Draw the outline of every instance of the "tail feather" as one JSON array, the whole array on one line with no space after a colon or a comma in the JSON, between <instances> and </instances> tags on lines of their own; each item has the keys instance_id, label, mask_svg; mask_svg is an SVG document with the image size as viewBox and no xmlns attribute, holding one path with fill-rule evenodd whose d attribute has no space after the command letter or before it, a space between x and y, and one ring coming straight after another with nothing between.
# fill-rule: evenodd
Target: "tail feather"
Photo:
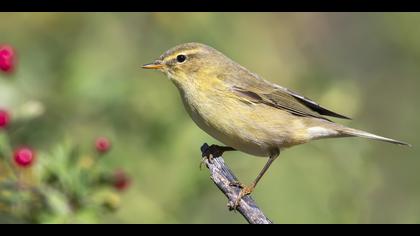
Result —
<instances>
[{"instance_id":1,"label":"tail feather","mask_svg":"<svg viewBox=\"0 0 420 236\"><path fill-rule=\"evenodd\" d=\"M346 128L340 130L340 133L344 136L353 136L366 138L376 140L387 142L400 145L407 146L411 147L411 144L397 140L392 139L369 133L367 132L355 129L349 128L346 127Z\"/></svg>"}]
</instances>

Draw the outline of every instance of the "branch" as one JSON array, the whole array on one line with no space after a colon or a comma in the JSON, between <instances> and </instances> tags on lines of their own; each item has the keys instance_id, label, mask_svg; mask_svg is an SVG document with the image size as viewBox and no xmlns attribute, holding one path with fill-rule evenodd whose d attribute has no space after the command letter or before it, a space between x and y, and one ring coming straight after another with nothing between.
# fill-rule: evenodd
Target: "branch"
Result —
<instances>
[{"instance_id":1,"label":"branch","mask_svg":"<svg viewBox=\"0 0 420 236\"><path fill-rule=\"evenodd\" d=\"M225 163L222 157L215 157L210 161L205 157L204 162L209 170L211 175L210 177L220 190L225 194L229 201L228 206L230 210L234 210L233 205L238 196L240 192L240 188L235 186L231 186L230 184L238 181L234 174ZM255 201L249 196L244 196L236 210L240 212L247 221L251 224L272 224L273 222L268 219L257 205ZM207 149L208 147L206 142L201 148L202 151Z\"/></svg>"}]
</instances>

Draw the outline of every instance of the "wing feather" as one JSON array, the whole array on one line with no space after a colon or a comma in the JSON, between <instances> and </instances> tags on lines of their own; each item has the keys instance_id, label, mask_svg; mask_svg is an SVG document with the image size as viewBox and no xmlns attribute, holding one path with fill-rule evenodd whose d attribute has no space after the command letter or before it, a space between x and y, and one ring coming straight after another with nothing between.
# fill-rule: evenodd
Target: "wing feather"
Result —
<instances>
[{"instance_id":1,"label":"wing feather","mask_svg":"<svg viewBox=\"0 0 420 236\"><path fill-rule=\"evenodd\" d=\"M261 78L257 75L245 70L242 72L243 79L232 79L232 75L228 76L223 76L225 81L230 83L232 91L244 99L248 102L258 103L285 110L296 116L313 117L331 121L323 116L329 116L338 118L349 119L348 117L334 112L327 109L310 99L288 89L272 83ZM234 83L240 81L240 84L232 84Z\"/></svg>"},{"instance_id":2,"label":"wing feather","mask_svg":"<svg viewBox=\"0 0 420 236\"><path fill-rule=\"evenodd\" d=\"M286 94L279 93L259 94L255 92L251 91L235 86L233 90L236 94L245 98L247 102L251 102L255 104L262 104L270 106L278 109L282 109L287 111L292 114L305 117L309 116L326 120L330 120L316 113L309 109L297 100L292 96L288 95L284 96Z\"/></svg>"},{"instance_id":3,"label":"wing feather","mask_svg":"<svg viewBox=\"0 0 420 236\"><path fill-rule=\"evenodd\" d=\"M345 119L352 119L348 117L337 113L336 113L321 106L319 104L308 98L300 95L288 89L286 89L290 94L311 109L322 115L328 116Z\"/></svg>"}]
</instances>

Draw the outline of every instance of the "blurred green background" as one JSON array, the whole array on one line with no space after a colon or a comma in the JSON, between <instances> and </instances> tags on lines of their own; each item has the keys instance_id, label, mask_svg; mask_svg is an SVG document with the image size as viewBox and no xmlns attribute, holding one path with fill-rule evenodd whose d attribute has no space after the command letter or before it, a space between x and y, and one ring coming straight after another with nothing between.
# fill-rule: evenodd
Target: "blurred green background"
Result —
<instances>
[{"instance_id":1,"label":"blurred green background","mask_svg":"<svg viewBox=\"0 0 420 236\"><path fill-rule=\"evenodd\" d=\"M169 48L181 43L196 41L213 46L244 66L263 77L304 95L337 112L352 117L351 121L336 120L340 123L411 143L411 148L355 138L322 140L285 151L271 168L256 190L253 196L270 219L277 223L420 223L420 152L418 147L420 86L420 14L372 13L170 13L1 13L0 18L0 43L10 43L17 51L19 59L16 73L10 78L0 79L0 105L14 112L29 101L40 103L45 111L42 116L21 125L13 143L27 143L40 150L47 150L67 138L88 150L97 136L108 136L113 142L112 157L105 159L107 166L126 168L133 181L130 189L122 195L120 210L113 214L105 214L98 221L106 223L246 223L241 216L227 210L225 197L209 179L208 171L199 169L201 143L219 143L199 129L186 114L175 86L159 72L141 70L141 65L152 61ZM244 184L251 182L266 162L262 159L237 152L225 154L225 159Z\"/></svg>"}]
</instances>

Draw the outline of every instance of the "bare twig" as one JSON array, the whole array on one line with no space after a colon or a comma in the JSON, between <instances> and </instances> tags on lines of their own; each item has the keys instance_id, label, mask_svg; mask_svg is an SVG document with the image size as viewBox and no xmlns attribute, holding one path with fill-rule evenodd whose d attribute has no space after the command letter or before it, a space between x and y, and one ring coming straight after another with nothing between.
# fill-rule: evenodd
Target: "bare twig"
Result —
<instances>
[{"instance_id":1,"label":"bare twig","mask_svg":"<svg viewBox=\"0 0 420 236\"><path fill-rule=\"evenodd\" d=\"M239 195L241 189L231 184L239 182L234 174L225 163L222 157L215 157L210 160L206 159L203 160L209 170L211 175L210 177L220 190L225 194L229 201L228 206L230 210L234 210L233 208L233 204ZM244 196L236 210L240 212L247 221L252 224L272 224L273 222L268 219L257 205L255 201L249 196ZM205 143L201 148L202 151L207 149L208 145Z\"/></svg>"}]
</instances>

